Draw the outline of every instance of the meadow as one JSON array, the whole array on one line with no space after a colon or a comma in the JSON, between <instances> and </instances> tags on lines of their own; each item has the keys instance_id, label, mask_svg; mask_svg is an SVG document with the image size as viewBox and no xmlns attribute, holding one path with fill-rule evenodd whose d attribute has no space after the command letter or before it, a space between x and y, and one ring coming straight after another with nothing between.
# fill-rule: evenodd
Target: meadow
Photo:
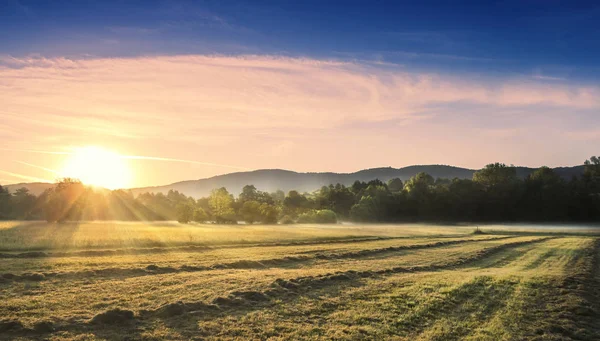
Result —
<instances>
[{"instance_id":1,"label":"meadow","mask_svg":"<svg viewBox=\"0 0 600 341\"><path fill-rule=\"evenodd\" d=\"M51 224L38 222L2 222L0 231L0 340L399 340L599 340L600 333L600 230L586 227L516 225L482 225L479 234L474 226L406 225L245 225L226 226L176 223L100 222Z\"/></svg>"}]
</instances>

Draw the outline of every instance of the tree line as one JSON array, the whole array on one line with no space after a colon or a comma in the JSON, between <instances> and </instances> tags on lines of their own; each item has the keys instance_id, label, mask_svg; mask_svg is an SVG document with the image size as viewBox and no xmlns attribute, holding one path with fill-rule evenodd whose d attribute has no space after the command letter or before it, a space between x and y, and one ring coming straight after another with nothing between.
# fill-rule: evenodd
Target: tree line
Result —
<instances>
[{"instance_id":1,"label":"tree line","mask_svg":"<svg viewBox=\"0 0 600 341\"><path fill-rule=\"evenodd\" d=\"M271 224L280 223L334 223L340 220L362 222L398 222L421 221L456 222L595 222L600 221L600 158L592 157L584 163L584 174L566 181L548 167L541 167L523 179L518 178L515 167L499 163L490 164L475 173L472 179L435 179L427 173L419 173L405 182L397 178L387 181L373 180L368 182L356 181L350 187L340 184L325 186L311 193L303 193L293 190L286 194L281 190L271 193L260 191L253 185L246 185L236 198L225 188L214 189L208 197L196 199L172 190L167 193L145 193L134 196L130 191L95 189L84 185L76 179L64 179L38 196L31 195L24 187L11 194L0 185L0 219L36 220L43 219L52 222L91 220L177 220L183 223L194 222L233 223L239 222Z\"/></svg>"}]
</instances>

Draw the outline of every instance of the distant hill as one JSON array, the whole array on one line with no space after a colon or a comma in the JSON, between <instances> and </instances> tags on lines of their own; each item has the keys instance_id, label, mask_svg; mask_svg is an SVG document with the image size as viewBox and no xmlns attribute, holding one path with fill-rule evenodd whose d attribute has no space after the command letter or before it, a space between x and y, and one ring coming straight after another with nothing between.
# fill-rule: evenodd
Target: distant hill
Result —
<instances>
[{"instance_id":1,"label":"distant hill","mask_svg":"<svg viewBox=\"0 0 600 341\"><path fill-rule=\"evenodd\" d=\"M37 182L33 182L35 183L21 183L8 185L4 185L2 186L8 189L10 193L14 193L17 189L22 188L24 187L28 189L30 193L37 196L44 192L46 189L50 188L54 185L50 183Z\"/></svg>"},{"instance_id":2,"label":"distant hill","mask_svg":"<svg viewBox=\"0 0 600 341\"><path fill-rule=\"evenodd\" d=\"M166 193L172 189L196 198L207 196L212 189L226 187L230 193L237 195L245 185L252 184L262 191L273 192L280 189L286 192L293 189L303 192L311 192L325 185L340 183L346 185L351 185L355 180L366 181L377 179L386 181L395 177L405 181L420 172L425 172L436 178L471 178L476 170L444 165L416 165L400 168L385 167L361 170L353 173L334 173L330 172L316 173L301 173L287 170L275 169L268 169L233 173L216 176L204 179L184 181L162 186L136 188L130 189L136 195L143 192ZM22 183L4 186L12 193L17 189L23 187L28 188L31 194L38 195L53 185L48 183ZM575 176L583 174L583 166L553 168L560 176L568 180ZM535 168L517 167L517 173L522 179L535 170Z\"/></svg>"},{"instance_id":3,"label":"distant hill","mask_svg":"<svg viewBox=\"0 0 600 341\"><path fill-rule=\"evenodd\" d=\"M386 181L393 178L399 178L404 181L420 172L425 172L436 178L471 178L476 170L443 165L418 165L401 168L379 168L367 169L352 173L301 173L292 171L276 169L270 169L231 173L204 179L184 181L164 186L136 188L131 190L135 194L146 192L165 193L172 189L196 198L207 196L213 188L226 187L229 191L237 196L245 185L252 184L262 191L273 192L280 189L286 192L293 189L303 192L311 192L325 185L340 183L346 185L350 185L355 181L369 181L375 179ZM562 177L566 179L583 174L583 165L573 167L562 167L553 169ZM517 173L522 179L532 172L536 168L517 167Z\"/></svg>"}]
</instances>

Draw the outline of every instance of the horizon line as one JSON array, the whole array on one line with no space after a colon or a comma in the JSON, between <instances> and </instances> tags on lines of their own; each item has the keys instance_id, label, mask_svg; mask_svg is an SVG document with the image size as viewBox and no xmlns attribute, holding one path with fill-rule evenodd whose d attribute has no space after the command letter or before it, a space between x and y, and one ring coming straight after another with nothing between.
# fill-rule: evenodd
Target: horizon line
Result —
<instances>
[{"instance_id":1,"label":"horizon line","mask_svg":"<svg viewBox=\"0 0 600 341\"><path fill-rule=\"evenodd\" d=\"M218 177L234 174L255 172L262 171L279 171L292 172L298 174L328 174L326 173L341 175L349 175L364 171L380 169L392 169L399 170L411 167L422 167L439 166L455 168L471 171L477 171L483 169L483 167L477 169L465 167L449 165L447 164L415 164L401 167L385 166L359 169L359 170L351 172L316 171L307 171L303 172L280 168L263 168L251 170L227 173L220 174L208 177L196 179L181 180L166 184L158 185L151 185L135 187L130 187L118 188L121 189L141 189L148 188L163 187L185 182L205 180L212 179ZM567 168L584 167L583 163L579 165L567 166L560 166L552 167L543 165L537 167L521 166L510 164L508 166L517 168L538 169L542 167L548 167L552 169L563 168ZM22 184L53 184L57 182L32 181L34 182L21 182L2 185L2 187L19 185Z\"/></svg>"}]
</instances>

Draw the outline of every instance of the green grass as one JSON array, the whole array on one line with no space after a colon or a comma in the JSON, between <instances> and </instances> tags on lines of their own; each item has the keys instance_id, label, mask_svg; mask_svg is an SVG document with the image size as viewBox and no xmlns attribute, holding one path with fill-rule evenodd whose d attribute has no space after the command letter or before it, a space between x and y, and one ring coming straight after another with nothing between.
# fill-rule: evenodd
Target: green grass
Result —
<instances>
[{"instance_id":1,"label":"green grass","mask_svg":"<svg viewBox=\"0 0 600 341\"><path fill-rule=\"evenodd\" d=\"M473 228L417 225L327 226L229 226L125 223L90 223L62 226L39 223L5 223L0 229L0 249L19 258L0 258L0 311L0 339L16 340L253 340L596 340L600 339L600 244L596 236L536 228L517 230L481 227L485 234L472 235ZM132 311L134 319L118 322L92 323L92 317L117 308ZM36 324L50 321L55 331L34 331ZM32 249L44 254L27 254ZM70 234L69 241L60 240Z\"/></svg>"}]
</instances>

